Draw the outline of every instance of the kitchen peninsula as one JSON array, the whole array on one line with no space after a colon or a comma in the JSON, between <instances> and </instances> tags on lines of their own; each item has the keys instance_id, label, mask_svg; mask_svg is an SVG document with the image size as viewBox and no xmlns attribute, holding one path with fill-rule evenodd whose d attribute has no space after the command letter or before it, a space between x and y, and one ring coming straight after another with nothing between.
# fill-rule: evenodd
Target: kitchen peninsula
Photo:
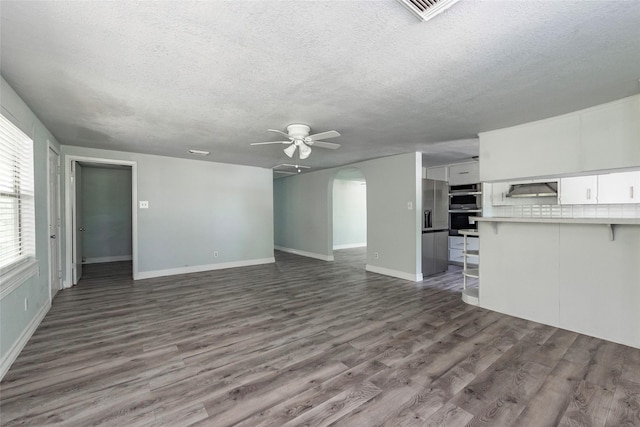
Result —
<instances>
[{"instance_id":1,"label":"kitchen peninsula","mask_svg":"<svg viewBox=\"0 0 640 427\"><path fill-rule=\"evenodd\" d=\"M640 235L640 219L477 218L483 257L480 270L479 306L492 310L640 348Z\"/></svg>"},{"instance_id":2,"label":"kitchen peninsula","mask_svg":"<svg viewBox=\"0 0 640 427\"><path fill-rule=\"evenodd\" d=\"M480 178L485 188L482 218L477 218L481 257L479 272L479 306L500 312L635 347L640 349L640 94L630 97L556 117L480 134ZM514 191L521 186L543 184L548 192L530 191L524 195Z\"/></svg>"}]
</instances>

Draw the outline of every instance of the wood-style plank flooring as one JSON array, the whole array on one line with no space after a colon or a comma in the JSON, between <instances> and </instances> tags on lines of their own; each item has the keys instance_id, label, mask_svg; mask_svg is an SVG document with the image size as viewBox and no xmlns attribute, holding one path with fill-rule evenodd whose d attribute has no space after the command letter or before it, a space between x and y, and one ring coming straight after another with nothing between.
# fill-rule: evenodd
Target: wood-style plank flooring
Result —
<instances>
[{"instance_id":1,"label":"wood-style plank flooring","mask_svg":"<svg viewBox=\"0 0 640 427\"><path fill-rule=\"evenodd\" d=\"M276 252L276 264L176 276L132 282L129 263L90 265L78 286L58 293L48 314L0 385L0 423L4 426L20 425L207 426L283 426L287 425L400 426L569 426L640 426L640 350L466 305L460 299L461 275L458 267L417 284L364 271L364 250L336 251L336 261L332 263Z\"/></svg>"}]
</instances>

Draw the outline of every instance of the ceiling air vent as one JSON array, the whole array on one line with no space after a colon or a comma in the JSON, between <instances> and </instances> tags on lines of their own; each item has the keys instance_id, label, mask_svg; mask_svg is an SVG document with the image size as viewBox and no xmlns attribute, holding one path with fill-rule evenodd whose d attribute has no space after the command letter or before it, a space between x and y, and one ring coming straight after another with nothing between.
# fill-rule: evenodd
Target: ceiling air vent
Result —
<instances>
[{"instance_id":1,"label":"ceiling air vent","mask_svg":"<svg viewBox=\"0 0 640 427\"><path fill-rule=\"evenodd\" d=\"M425 21L429 20L450 7L459 0L397 0L422 20Z\"/></svg>"}]
</instances>

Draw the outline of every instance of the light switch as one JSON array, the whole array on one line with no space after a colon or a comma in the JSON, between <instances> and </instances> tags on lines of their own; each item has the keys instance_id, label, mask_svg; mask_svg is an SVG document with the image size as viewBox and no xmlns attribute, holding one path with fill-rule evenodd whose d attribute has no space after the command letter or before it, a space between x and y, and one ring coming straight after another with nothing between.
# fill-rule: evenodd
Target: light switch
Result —
<instances>
[{"instance_id":1,"label":"light switch","mask_svg":"<svg viewBox=\"0 0 640 427\"><path fill-rule=\"evenodd\" d=\"M407 209L410 210L414 209L413 208L413 204L410 200L407 205Z\"/></svg>"},{"instance_id":2,"label":"light switch","mask_svg":"<svg viewBox=\"0 0 640 427\"><path fill-rule=\"evenodd\" d=\"M147 201L139 201L139 208L142 209L148 209L149 207L149 202Z\"/></svg>"}]
</instances>

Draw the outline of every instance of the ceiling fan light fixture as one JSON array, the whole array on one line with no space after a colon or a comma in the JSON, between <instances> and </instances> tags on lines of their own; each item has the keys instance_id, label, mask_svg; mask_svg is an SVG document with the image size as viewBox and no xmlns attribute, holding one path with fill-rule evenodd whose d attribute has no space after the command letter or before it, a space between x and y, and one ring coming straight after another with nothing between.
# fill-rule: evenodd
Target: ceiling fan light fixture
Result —
<instances>
[{"instance_id":1,"label":"ceiling fan light fixture","mask_svg":"<svg viewBox=\"0 0 640 427\"><path fill-rule=\"evenodd\" d=\"M290 158L292 158L294 154L296 149L296 145L295 144L291 144L283 150L286 155Z\"/></svg>"},{"instance_id":2,"label":"ceiling fan light fixture","mask_svg":"<svg viewBox=\"0 0 640 427\"><path fill-rule=\"evenodd\" d=\"M300 144L300 149L299 153L300 155L300 159L304 159L308 158L311 153L312 150L311 147L310 147L303 143Z\"/></svg>"}]
</instances>

